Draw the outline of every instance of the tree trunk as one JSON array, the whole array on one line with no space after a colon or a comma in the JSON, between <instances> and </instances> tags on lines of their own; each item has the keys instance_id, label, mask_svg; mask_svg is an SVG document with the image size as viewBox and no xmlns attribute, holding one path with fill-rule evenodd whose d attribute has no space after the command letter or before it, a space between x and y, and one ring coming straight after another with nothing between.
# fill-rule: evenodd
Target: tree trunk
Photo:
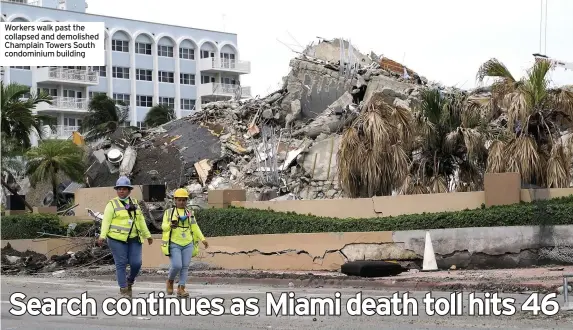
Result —
<instances>
[{"instance_id":1,"label":"tree trunk","mask_svg":"<svg viewBox=\"0 0 573 330\"><path fill-rule=\"evenodd\" d=\"M2 179L1 183L12 195L16 196L23 201L26 207L32 212L33 212L33 209L31 205L24 199L13 189L3 180Z\"/></svg>"},{"instance_id":2,"label":"tree trunk","mask_svg":"<svg viewBox=\"0 0 573 330\"><path fill-rule=\"evenodd\" d=\"M57 183L56 174L52 174L51 180L53 193L53 197L52 206L54 206L58 207L59 202L58 204L59 199L57 193Z\"/></svg>"}]
</instances>

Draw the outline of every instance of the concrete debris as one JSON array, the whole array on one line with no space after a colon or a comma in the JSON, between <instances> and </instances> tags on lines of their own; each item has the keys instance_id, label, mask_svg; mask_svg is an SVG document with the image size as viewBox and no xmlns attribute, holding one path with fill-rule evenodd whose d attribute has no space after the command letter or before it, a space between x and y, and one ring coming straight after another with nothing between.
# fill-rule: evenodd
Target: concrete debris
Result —
<instances>
[{"instance_id":1,"label":"concrete debris","mask_svg":"<svg viewBox=\"0 0 573 330\"><path fill-rule=\"evenodd\" d=\"M113 186L118 174L114 172L129 173L134 184L166 184L170 192L184 185L192 192L192 204L205 205L208 189L247 189L247 200L266 200L278 198L313 199L344 197L338 182L337 155L342 130L353 121L374 94L382 95L384 101L397 107L412 109L419 105L420 90L428 85L433 85L448 93L448 89L432 83L414 71L381 55L372 54L364 55L346 41L337 39L329 41L325 40L306 49L301 55L290 62L291 71L283 80L283 87L265 97L237 101L232 99L203 104L201 109L190 116L174 120L159 127L144 131L118 132L106 142L93 149L93 165L88 174L91 186ZM151 212L163 211L163 205L147 205ZM341 57L341 49L353 54ZM152 179L149 174L150 170L158 173Z\"/></svg>"},{"instance_id":2,"label":"concrete debris","mask_svg":"<svg viewBox=\"0 0 573 330\"><path fill-rule=\"evenodd\" d=\"M50 273L56 277L61 277L66 269L91 266L94 267L113 264L113 256L106 244L101 247L93 246L88 246L83 249L76 252L68 252L61 255L53 255L49 258L42 254L31 251L20 252L12 248L9 243L1 251L1 260L2 264L1 271L2 275L9 275L13 274L26 275L41 273Z\"/></svg>"}]
</instances>

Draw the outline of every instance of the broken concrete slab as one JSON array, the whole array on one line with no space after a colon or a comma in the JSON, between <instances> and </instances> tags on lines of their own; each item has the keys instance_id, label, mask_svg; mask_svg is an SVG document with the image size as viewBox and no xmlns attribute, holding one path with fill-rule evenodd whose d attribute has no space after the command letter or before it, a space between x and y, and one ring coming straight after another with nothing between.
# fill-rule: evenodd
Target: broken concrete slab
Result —
<instances>
[{"instance_id":1,"label":"broken concrete slab","mask_svg":"<svg viewBox=\"0 0 573 330\"><path fill-rule=\"evenodd\" d=\"M308 125L299 131L292 134L295 136L304 132L309 138L316 139L321 134L326 134L337 133L344 127L348 120L349 116L347 112L353 101L353 97L349 92L345 92L342 96L330 105ZM352 119L354 118L351 113Z\"/></svg>"},{"instance_id":2,"label":"broken concrete slab","mask_svg":"<svg viewBox=\"0 0 573 330\"><path fill-rule=\"evenodd\" d=\"M134 147L130 146L125 150L123 157L123 159L119 168L119 175L122 176L130 176L131 173L135 164L137 156L137 152Z\"/></svg>"},{"instance_id":3,"label":"broken concrete slab","mask_svg":"<svg viewBox=\"0 0 573 330\"><path fill-rule=\"evenodd\" d=\"M177 147L180 151L181 156L186 163L193 164L203 159L217 160L221 158L221 143L216 132L212 131L205 127L189 122L185 118L173 121L164 125L163 128L169 132L169 136L173 137L181 135L181 137L171 142L171 144Z\"/></svg>"},{"instance_id":4,"label":"broken concrete slab","mask_svg":"<svg viewBox=\"0 0 573 330\"><path fill-rule=\"evenodd\" d=\"M299 59L293 59L290 64L292 69L287 77L286 82L289 94L280 102L284 112L291 113L291 101L299 100L301 104L301 119L316 118L322 111L339 98L352 87L352 82L339 74L338 72L326 68L322 65Z\"/></svg>"},{"instance_id":5,"label":"broken concrete slab","mask_svg":"<svg viewBox=\"0 0 573 330\"><path fill-rule=\"evenodd\" d=\"M395 98L399 98L404 100L407 99L406 91L413 88L416 89L420 86L411 83L403 82L395 81L397 80L384 76L377 76L372 78L368 85L364 98L364 103L367 104L373 93L378 92L383 92L383 93L389 101L386 103L393 104Z\"/></svg>"},{"instance_id":6,"label":"broken concrete slab","mask_svg":"<svg viewBox=\"0 0 573 330\"><path fill-rule=\"evenodd\" d=\"M338 170L337 155L339 148L341 139L341 135L334 135L329 138L316 143L310 147L308 151L304 156L302 165L306 173L309 174L312 180L317 181L335 180L338 175Z\"/></svg>"}]
</instances>

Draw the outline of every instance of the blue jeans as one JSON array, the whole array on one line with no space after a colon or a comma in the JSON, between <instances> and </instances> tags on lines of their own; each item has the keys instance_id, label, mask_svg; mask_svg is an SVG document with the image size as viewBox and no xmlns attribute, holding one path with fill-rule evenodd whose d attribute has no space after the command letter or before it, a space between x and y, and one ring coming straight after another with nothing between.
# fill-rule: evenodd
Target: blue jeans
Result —
<instances>
[{"instance_id":1,"label":"blue jeans","mask_svg":"<svg viewBox=\"0 0 573 330\"><path fill-rule=\"evenodd\" d=\"M171 261L168 277L169 280L175 280L176 275L179 274L179 285L185 286L187 279L189 266L191 261L193 249L193 242L185 246L181 246L172 242L170 245L170 263Z\"/></svg>"},{"instance_id":2,"label":"blue jeans","mask_svg":"<svg viewBox=\"0 0 573 330\"><path fill-rule=\"evenodd\" d=\"M133 283L141 268L142 264L142 245L139 241L138 237L130 239L125 243L115 240L109 238L107 239L108 245L113 255L116 271L117 281L120 288L126 288L128 283ZM128 263L130 266L130 272L129 277L126 277L126 270Z\"/></svg>"}]
</instances>

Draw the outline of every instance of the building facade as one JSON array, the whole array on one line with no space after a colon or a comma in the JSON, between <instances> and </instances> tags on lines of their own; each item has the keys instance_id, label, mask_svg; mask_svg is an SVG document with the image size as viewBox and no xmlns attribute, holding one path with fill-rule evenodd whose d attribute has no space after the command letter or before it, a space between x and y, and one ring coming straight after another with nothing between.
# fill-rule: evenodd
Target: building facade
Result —
<instances>
[{"instance_id":1,"label":"building facade","mask_svg":"<svg viewBox=\"0 0 573 330\"><path fill-rule=\"evenodd\" d=\"M88 110L89 99L98 93L104 93L115 100L122 101L129 106L131 125L142 127L145 116L152 105L163 104L174 109L178 118L188 115L201 108L201 104L233 97L250 98L250 87L240 86L240 75L251 73L250 62L240 60L236 34L219 32L98 15L86 14L87 3L83 0L42 0L38 1L16 0L0 0L1 22L51 21L60 22L105 22L105 63L104 67L2 67L3 83L15 82L29 86L34 93L43 90L53 96L53 105L41 104L35 110L56 117L55 129L51 130L52 137L67 138L77 129Z\"/></svg>"}]
</instances>

